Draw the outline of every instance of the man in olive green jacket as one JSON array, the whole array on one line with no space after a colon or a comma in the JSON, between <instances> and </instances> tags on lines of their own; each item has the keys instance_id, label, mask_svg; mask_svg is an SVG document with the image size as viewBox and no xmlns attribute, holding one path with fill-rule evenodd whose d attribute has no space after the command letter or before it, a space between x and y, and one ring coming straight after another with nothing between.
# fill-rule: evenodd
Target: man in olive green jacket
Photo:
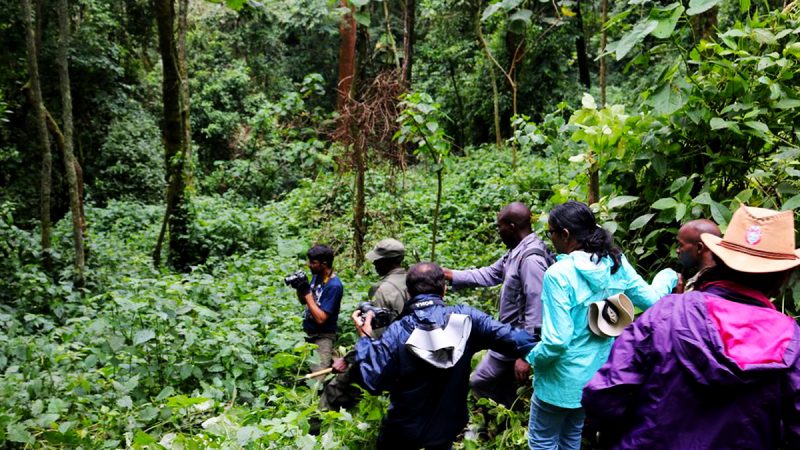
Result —
<instances>
[{"instance_id":1,"label":"man in olive green jacket","mask_svg":"<svg viewBox=\"0 0 800 450\"><path fill-rule=\"evenodd\" d=\"M401 267L405 254L404 245L397 240L390 238L380 240L373 250L367 253L366 258L372 262L378 275L382 277L369 291L369 297L374 306L390 309L397 315L401 313L407 298L405 277L407 272Z\"/></svg>"},{"instance_id":2,"label":"man in olive green jacket","mask_svg":"<svg viewBox=\"0 0 800 450\"><path fill-rule=\"evenodd\" d=\"M401 314L407 298L406 285L406 272L402 265L405 254L404 244L394 239L389 238L381 240L366 256L367 259L373 262L376 271L382 278L369 289L369 300L374 306L391 310L396 318ZM342 371L325 384L320 399L320 410L337 410L342 407L347 408L354 407L361 398L361 391L353 385L353 374L350 369L346 369L342 358L333 362L334 371ZM377 340L386 328L372 330L372 337ZM347 355L344 360L351 356Z\"/></svg>"}]
</instances>

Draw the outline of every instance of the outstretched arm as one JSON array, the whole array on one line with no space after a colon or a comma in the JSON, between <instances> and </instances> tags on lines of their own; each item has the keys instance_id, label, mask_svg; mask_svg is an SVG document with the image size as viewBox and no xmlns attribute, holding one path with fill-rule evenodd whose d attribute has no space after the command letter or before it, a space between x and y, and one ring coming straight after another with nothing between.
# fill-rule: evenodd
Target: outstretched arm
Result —
<instances>
[{"instance_id":1,"label":"outstretched arm","mask_svg":"<svg viewBox=\"0 0 800 450\"><path fill-rule=\"evenodd\" d=\"M450 280L454 289L473 287L486 287L498 285L503 282L504 270L504 265L508 254L506 254L490 266L477 269L463 270L455 270L445 269L445 278Z\"/></svg>"}]
</instances>

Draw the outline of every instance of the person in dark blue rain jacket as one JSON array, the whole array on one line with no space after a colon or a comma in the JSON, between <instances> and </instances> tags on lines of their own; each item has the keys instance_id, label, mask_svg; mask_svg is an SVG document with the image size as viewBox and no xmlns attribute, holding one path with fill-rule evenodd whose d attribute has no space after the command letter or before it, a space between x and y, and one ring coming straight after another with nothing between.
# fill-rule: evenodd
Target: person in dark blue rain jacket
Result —
<instances>
[{"instance_id":1,"label":"person in dark blue rain jacket","mask_svg":"<svg viewBox=\"0 0 800 450\"><path fill-rule=\"evenodd\" d=\"M371 311L363 318L358 310L352 316L360 336L355 351L362 386L373 395L387 390L390 395L390 406L382 424L377 444L378 450L399 449L449 449L458 434L462 432L468 420L467 399L472 355L480 350L491 349L511 357L517 358L525 355L535 344L534 337L526 332L501 323L485 313L467 306L448 306L444 304L445 280L443 270L435 263L419 263L408 269L406 281L410 299L406 303L401 318L391 324L379 340L371 339Z\"/></svg>"}]
</instances>

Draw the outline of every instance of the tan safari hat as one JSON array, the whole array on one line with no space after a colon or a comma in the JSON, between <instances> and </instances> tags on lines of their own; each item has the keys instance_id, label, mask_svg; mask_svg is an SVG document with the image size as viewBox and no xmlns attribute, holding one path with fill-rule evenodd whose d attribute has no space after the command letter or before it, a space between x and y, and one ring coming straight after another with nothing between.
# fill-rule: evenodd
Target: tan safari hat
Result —
<instances>
[{"instance_id":1,"label":"tan safari hat","mask_svg":"<svg viewBox=\"0 0 800 450\"><path fill-rule=\"evenodd\" d=\"M610 297L602 301L591 303L589 306L589 329L596 335L603 337L614 337L619 336L626 327L634 321L634 307L630 299L625 294L621 293Z\"/></svg>"},{"instance_id":2,"label":"tan safari hat","mask_svg":"<svg viewBox=\"0 0 800 450\"><path fill-rule=\"evenodd\" d=\"M741 272L750 273L762 273L779 272L791 269L800 265L800 249L795 248L794 213L790 210L781 212L769 209L752 207L741 205L734 214L723 237L718 237L707 233L701 234L701 239L715 255L719 257L728 267Z\"/></svg>"}]
</instances>

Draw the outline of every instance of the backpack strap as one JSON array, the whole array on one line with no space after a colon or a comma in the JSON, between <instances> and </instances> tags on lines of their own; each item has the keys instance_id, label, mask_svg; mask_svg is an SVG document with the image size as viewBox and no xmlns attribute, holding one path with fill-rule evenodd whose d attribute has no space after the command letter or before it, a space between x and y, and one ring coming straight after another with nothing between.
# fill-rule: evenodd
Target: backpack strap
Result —
<instances>
[{"instance_id":1,"label":"backpack strap","mask_svg":"<svg viewBox=\"0 0 800 450\"><path fill-rule=\"evenodd\" d=\"M545 265L545 269L554 263L555 259L553 253L547 248L537 247L526 249L519 258L517 264L517 272L520 282L520 291L519 295L524 299L525 293L525 288L524 279L521 273L522 265L525 260L531 256L540 256L544 261ZM519 308L519 315L520 323L524 325L526 308ZM538 334L539 330L538 329L534 332Z\"/></svg>"}]
</instances>

